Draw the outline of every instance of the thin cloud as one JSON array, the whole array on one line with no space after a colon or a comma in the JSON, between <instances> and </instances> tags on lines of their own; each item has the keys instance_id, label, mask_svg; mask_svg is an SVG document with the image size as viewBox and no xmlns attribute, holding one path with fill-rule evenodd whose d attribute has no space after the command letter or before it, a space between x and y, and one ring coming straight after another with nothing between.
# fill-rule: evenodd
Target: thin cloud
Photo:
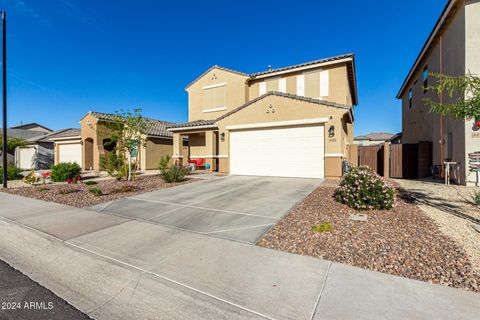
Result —
<instances>
[{"instance_id":1,"label":"thin cloud","mask_svg":"<svg viewBox=\"0 0 480 320\"><path fill-rule=\"evenodd\" d=\"M49 26L52 24L51 20L47 17L38 13L33 7L29 5L25 2L21 0L14 0L13 5L13 9L16 13L35 18L36 20L45 25Z\"/></svg>"},{"instance_id":2,"label":"thin cloud","mask_svg":"<svg viewBox=\"0 0 480 320\"><path fill-rule=\"evenodd\" d=\"M92 15L86 12L87 8L79 6L75 3L69 0L59 0L62 5L64 13L76 21L91 27L98 30L105 34L106 34L105 30L92 18Z\"/></svg>"}]
</instances>

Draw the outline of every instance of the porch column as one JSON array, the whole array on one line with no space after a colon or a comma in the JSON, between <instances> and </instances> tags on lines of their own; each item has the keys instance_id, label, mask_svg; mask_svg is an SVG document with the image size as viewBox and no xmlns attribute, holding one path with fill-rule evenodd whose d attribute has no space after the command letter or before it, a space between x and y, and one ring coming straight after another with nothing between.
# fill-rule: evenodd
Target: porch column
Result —
<instances>
[{"instance_id":1,"label":"porch column","mask_svg":"<svg viewBox=\"0 0 480 320\"><path fill-rule=\"evenodd\" d=\"M182 165L184 161L182 153L183 143L183 136L179 133L173 133L173 154L172 159L173 157L173 162L178 165Z\"/></svg>"},{"instance_id":2,"label":"porch column","mask_svg":"<svg viewBox=\"0 0 480 320\"><path fill-rule=\"evenodd\" d=\"M210 165L210 170L215 171L216 169L216 159L217 158L213 157L217 155L217 148L216 133L213 131L206 131L205 136L205 138L207 150L209 157L205 159L205 163L211 164Z\"/></svg>"}]
</instances>

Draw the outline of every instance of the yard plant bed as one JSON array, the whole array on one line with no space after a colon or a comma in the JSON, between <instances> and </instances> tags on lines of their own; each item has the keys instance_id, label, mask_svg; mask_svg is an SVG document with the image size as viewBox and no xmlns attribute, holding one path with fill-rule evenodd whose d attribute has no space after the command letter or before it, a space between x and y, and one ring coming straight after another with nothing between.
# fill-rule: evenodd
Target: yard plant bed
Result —
<instances>
[{"instance_id":1,"label":"yard plant bed","mask_svg":"<svg viewBox=\"0 0 480 320\"><path fill-rule=\"evenodd\" d=\"M135 181L119 181L115 179L102 180L96 181L98 183L90 186L83 183L73 184L51 184L28 187L5 189L1 189L1 191L21 196L78 207L86 207L138 194L162 189L196 181L196 179L189 179L183 182L177 183L165 183L159 175L139 176ZM94 191L98 189L101 190L101 194Z\"/></svg>"},{"instance_id":2,"label":"yard plant bed","mask_svg":"<svg viewBox=\"0 0 480 320\"><path fill-rule=\"evenodd\" d=\"M441 233L437 225L414 204L410 200L407 193L397 191L395 207L388 211L378 210L360 212L368 215L367 221L352 221L350 215L358 212L334 200L334 183L327 182L315 190L303 201L297 205L256 244L260 246L315 257L418 280L480 292L480 273L475 271L464 250L450 238ZM312 226L330 223L332 230L325 232L312 232Z\"/></svg>"}]
</instances>

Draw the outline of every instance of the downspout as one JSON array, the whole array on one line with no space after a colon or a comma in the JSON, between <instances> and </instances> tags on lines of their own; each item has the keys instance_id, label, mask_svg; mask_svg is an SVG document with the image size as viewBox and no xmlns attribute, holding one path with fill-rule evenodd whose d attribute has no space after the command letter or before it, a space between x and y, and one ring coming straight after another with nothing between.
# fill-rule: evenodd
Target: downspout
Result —
<instances>
[{"instance_id":1,"label":"downspout","mask_svg":"<svg viewBox=\"0 0 480 320\"><path fill-rule=\"evenodd\" d=\"M440 137L439 141L440 145L439 151L440 149L440 157L441 175L442 179L444 176L443 155L443 115L440 111L439 117L440 123L439 122L440 128ZM440 85L442 85L443 75L443 37L441 33L440 35L440 44L439 42L440 50L440 56L439 54L440 60ZM443 89L439 98L441 106L443 103Z\"/></svg>"}]
</instances>

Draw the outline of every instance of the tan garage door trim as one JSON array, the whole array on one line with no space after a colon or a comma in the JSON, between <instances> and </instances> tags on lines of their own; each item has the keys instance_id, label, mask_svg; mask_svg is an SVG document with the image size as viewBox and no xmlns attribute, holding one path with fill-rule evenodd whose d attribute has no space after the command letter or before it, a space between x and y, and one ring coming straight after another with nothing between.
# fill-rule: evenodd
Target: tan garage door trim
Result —
<instances>
[{"instance_id":1,"label":"tan garage door trim","mask_svg":"<svg viewBox=\"0 0 480 320\"><path fill-rule=\"evenodd\" d=\"M325 118L318 118L298 120L285 121L273 122L262 123L246 124L234 125L226 126L225 129L230 130L237 130L257 128L282 127L280 126L294 126L314 124L319 124L328 122L328 118L324 117Z\"/></svg>"}]
</instances>

